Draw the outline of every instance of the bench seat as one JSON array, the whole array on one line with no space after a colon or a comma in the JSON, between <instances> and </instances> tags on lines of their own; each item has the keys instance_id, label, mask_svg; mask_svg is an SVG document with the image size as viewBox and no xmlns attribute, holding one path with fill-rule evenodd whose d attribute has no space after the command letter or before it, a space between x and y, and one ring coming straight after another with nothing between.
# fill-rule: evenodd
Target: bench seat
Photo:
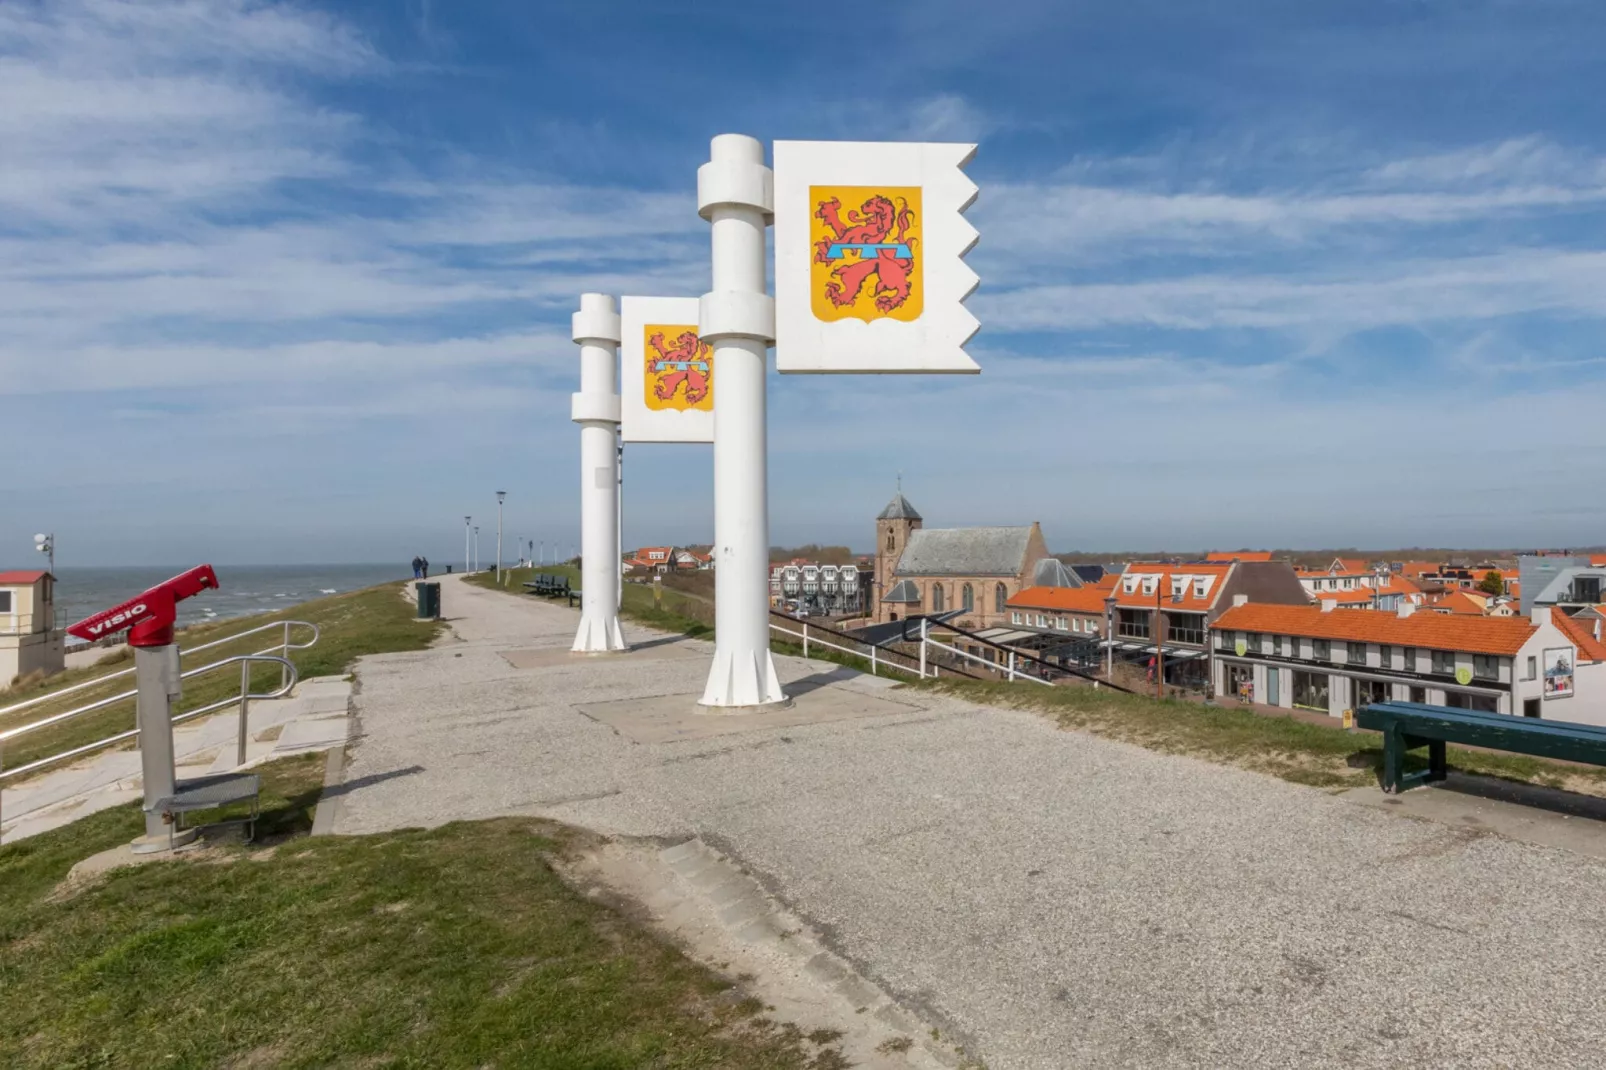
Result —
<instances>
[{"instance_id":1,"label":"bench seat","mask_svg":"<svg viewBox=\"0 0 1606 1070\"><path fill-rule=\"evenodd\" d=\"M194 778L177 780L173 794L155 800L143 808L148 812L167 815L171 838L183 830L182 819L185 814L219 808L230 804L249 800L253 804L250 816L231 823L241 823L247 827L246 841L254 838L254 825L259 816L261 776L253 773L224 773Z\"/></svg>"},{"instance_id":2,"label":"bench seat","mask_svg":"<svg viewBox=\"0 0 1606 1070\"><path fill-rule=\"evenodd\" d=\"M1383 789L1395 794L1423 783L1445 779L1447 772L1445 751L1450 743L1606 767L1606 727L1406 702L1391 702L1368 705L1355 712L1356 725L1382 733L1384 737ZM1403 770L1406 752L1426 746L1429 751L1429 769L1407 776Z\"/></svg>"}]
</instances>

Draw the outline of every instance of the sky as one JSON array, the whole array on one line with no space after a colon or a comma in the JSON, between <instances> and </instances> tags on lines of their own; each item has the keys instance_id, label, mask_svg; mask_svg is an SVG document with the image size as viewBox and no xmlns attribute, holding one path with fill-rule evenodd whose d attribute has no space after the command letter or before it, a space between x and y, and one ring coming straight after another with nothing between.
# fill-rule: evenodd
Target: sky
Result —
<instances>
[{"instance_id":1,"label":"sky","mask_svg":"<svg viewBox=\"0 0 1606 1070\"><path fill-rule=\"evenodd\" d=\"M61 565L458 560L466 515L495 532L495 490L506 489L504 536L569 549L578 543L578 429L568 418L579 365L568 322L581 291L694 297L709 288L708 227L696 214L695 174L712 138L975 141L975 356L981 376L770 376L771 541L873 544L873 517L901 484L931 526L1042 523L1051 549L1580 545L1606 542L1606 121L1606 6L1595 0L1223 0L1217 3L931 0L845 14L820 5L590 0L359 0L338 4L179 0L12 0L0 5L0 427L0 567L33 565L32 533L54 531ZM709 446L632 446L626 456L626 545L712 541L712 458Z\"/></svg>"}]
</instances>

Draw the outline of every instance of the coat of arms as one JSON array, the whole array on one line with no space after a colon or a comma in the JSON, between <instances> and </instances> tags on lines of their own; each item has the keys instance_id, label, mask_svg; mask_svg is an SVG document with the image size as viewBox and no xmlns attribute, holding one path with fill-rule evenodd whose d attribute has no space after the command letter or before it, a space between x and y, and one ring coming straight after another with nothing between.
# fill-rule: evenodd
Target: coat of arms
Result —
<instances>
[{"instance_id":1,"label":"coat of arms","mask_svg":"<svg viewBox=\"0 0 1606 1070\"><path fill-rule=\"evenodd\" d=\"M692 410L713 411L711 344L701 341L695 325L649 325L644 326L646 345L645 403L648 410Z\"/></svg>"},{"instance_id":2,"label":"coat of arms","mask_svg":"<svg viewBox=\"0 0 1606 1070\"><path fill-rule=\"evenodd\" d=\"M923 309L920 244L921 191L919 187L811 186L809 198L812 214L811 305L817 319L828 322L855 317L867 322L887 318L908 322L916 321Z\"/></svg>"}]
</instances>

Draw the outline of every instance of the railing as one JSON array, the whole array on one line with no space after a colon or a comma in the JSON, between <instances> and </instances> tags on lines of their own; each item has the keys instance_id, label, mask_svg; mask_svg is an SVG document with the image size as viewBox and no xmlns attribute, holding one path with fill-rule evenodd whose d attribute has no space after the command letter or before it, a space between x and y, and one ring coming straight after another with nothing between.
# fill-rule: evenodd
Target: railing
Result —
<instances>
[{"instance_id":1,"label":"railing","mask_svg":"<svg viewBox=\"0 0 1606 1070\"><path fill-rule=\"evenodd\" d=\"M180 681L236 664L241 666L240 693L172 717L173 724L237 705L239 709L237 740L237 764L245 764L250 701L281 698L291 691L300 678L288 652L312 647L322 634L316 624L300 621L285 621L264 625L180 652L180 658L263 632L283 629L282 642L259 652L232 656L180 673ZM137 737L138 727L5 770L2 759L7 742L138 697L136 688L0 732L0 783ZM130 667L0 709L0 716L26 709L134 673ZM272 663L280 665L280 687L268 693L253 693L250 689L250 671L255 663ZM304 643L291 642L292 628L310 628L313 636Z\"/></svg>"},{"instance_id":2,"label":"railing","mask_svg":"<svg viewBox=\"0 0 1606 1070\"><path fill-rule=\"evenodd\" d=\"M770 631L801 641L804 657L808 657L812 645L822 647L868 661L872 675L879 675L882 668L909 674L921 679L937 678L944 670L927 658L926 647L922 643L918 657L860 640L843 632L818 624L811 624L772 610ZM973 679L982 678L963 670L947 667L947 674ZM774 623L778 619L796 625L800 630L786 628Z\"/></svg>"},{"instance_id":3,"label":"railing","mask_svg":"<svg viewBox=\"0 0 1606 1070\"><path fill-rule=\"evenodd\" d=\"M269 631L282 630L282 642L256 652L253 656L269 654L276 650L280 652L279 657L287 662L290 651L311 648L321 636L319 626L309 622L288 620L263 625L217 640L190 648L180 648L180 659L254 635ZM77 684L47 693L0 709L0 717L6 716L134 673L134 667L103 674ZM310 628L313 636L305 642L291 643L292 628ZM288 679L287 673L281 671L281 685ZM6 738L4 734L0 734L0 741Z\"/></svg>"}]
</instances>

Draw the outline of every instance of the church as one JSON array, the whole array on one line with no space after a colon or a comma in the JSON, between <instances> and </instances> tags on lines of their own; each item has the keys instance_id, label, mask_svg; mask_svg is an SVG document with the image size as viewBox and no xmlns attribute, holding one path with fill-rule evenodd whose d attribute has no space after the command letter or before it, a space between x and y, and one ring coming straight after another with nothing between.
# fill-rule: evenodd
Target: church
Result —
<instances>
[{"instance_id":1,"label":"church","mask_svg":"<svg viewBox=\"0 0 1606 1070\"><path fill-rule=\"evenodd\" d=\"M1049 554L1039 526L926 529L921 516L900 490L878 516L872 590L874 623L880 623L961 609L963 614L953 622L964 629L977 629L1007 622L1006 604L1011 597L1030 585L1080 587L1083 582Z\"/></svg>"}]
</instances>

